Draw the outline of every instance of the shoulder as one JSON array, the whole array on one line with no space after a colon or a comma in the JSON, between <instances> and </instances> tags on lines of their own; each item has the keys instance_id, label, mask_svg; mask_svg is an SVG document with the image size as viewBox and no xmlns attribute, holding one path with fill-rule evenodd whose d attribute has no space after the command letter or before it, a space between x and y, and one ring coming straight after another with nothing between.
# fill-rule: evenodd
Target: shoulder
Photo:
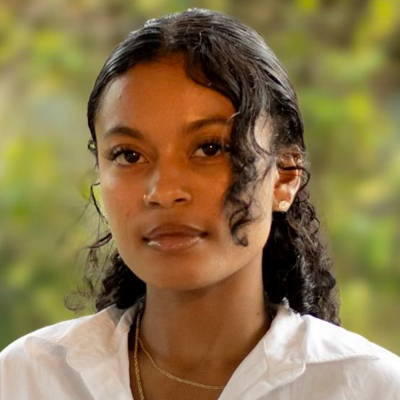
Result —
<instances>
[{"instance_id":1,"label":"shoulder","mask_svg":"<svg viewBox=\"0 0 400 400\"><path fill-rule=\"evenodd\" d=\"M93 335L98 336L104 332L104 336L107 331L112 331L118 323L122 315L124 310L118 310L116 307L112 306L95 314L64 321L34 331L16 340L0 352L0 374L2 374L6 368L11 369L15 366L22 367L28 367L35 364L39 361L43 362L47 359L51 358L53 363L56 359L65 360L68 352L72 349L79 347L84 342L88 342Z\"/></svg>"},{"instance_id":2,"label":"shoulder","mask_svg":"<svg viewBox=\"0 0 400 400\"><path fill-rule=\"evenodd\" d=\"M93 315L77 318L51 325L28 334L13 342L0 353L0 400L15 398L34 399L39 398L43 399L52 398L55 393L63 393L64 397L59 398L88 398L82 395L87 392L86 384L82 372L91 370L100 360L109 359L115 354L118 343L121 337L129 329L131 310L120 310L115 307L111 306Z\"/></svg>"},{"instance_id":3,"label":"shoulder","mask_svg":"<svg viewBox=\"0 0 400 400\"><path fill-rule=\"evenodd\" d=\"M3 379L14 373L25 373L32 369L36 368L37 363L42 363L44 369L51 357L51 363L60 362L66 358L66 348L64 345L76 332L80 327L89 323L95 316L86 316L57 323L34 331L18 339L6 347L0 354L0 374Z\"/></svg>"},{"instance_id":4,"label":"shoulder","mask_svg":"<svg viewBox=\"0 0 400 400\"><path fill-rule=\"evenodd\" d=\"M54 385L50 385L50 381L54 381L54 375L62 371L67 373L68 370L66 362L67 350L63 344L64 340L72 335L78 327L85 324L92 317L83 317L63 322L37 330L26 335L13 342L0 353L0 400L19 398L29 399L38 398L47 398L41 387L41 382L46 382L52 389L56 389Z\"/></svg>"},{"instance_id":5,"label":"shoulder","mask_svg":"<svg viewBox=\"0 0 400 400\"><path fill-rule=\"evenodd\" d=\"M326 374L331 380L336 378L340 381L346 381L354 387L359 385L359 389L369 393L367 398L382 398L382 389L385 393L385 398L400 399L400 358L395 354L355 333L325 321L307 315L300 317L305 325L304 344L306 365L310 371Z\"/></svg>"},{"instance_id":6,"label":"shoulder","mask_svg":"<svg viewBox=\"0 0 400 400\"><path fill-rule=\"evenodd\" d=\"M304 336L306 347L309 351L308 359L310 362L322 359L329 361L329 356L333 359L349 358L353 356L390 357L400 360L396 355L367 339L359 334L350 331L342 327L314 317L309 315L304 315L300 317L304 324L305 331Z\"/></svg>"},{"instance_id":7,"label":"shoulder","mask_svg":"<svg viewBox=\"0 0 400 400\"><path fill-rule=\"evenodd\" d=\"M273 393L280 399L278 393L285 398L291 398L312 400L344 398L370 400L382 399L400 400L400 358L389 351L371 342L362 336L330 323L308 315L301 315L292 311L287 305L281 305L264 342L268 368L265 375L267 380L281 387Z\"/></svg>"}]
</instances>

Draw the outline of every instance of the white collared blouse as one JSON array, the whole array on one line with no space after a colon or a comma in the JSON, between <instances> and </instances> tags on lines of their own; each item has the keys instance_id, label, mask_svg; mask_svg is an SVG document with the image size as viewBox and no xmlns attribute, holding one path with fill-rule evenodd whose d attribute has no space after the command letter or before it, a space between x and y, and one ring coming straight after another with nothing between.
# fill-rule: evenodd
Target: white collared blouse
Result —
<instances>
[{"instance_id":1,"label":"white collared blouse","mask_svg":"<svg viewBox=\"0 0 400 400\"><path fill-rule=\"evenodd\" d=\"M218 400L355 400L400 400L400 358L354 333L308 315L302 316L292 311L286 306L280 306L269 330L234 372ZM0 353L0 400L133 400L129 379L128 333L140 305L136 305L126 310L119 310L114 305L96 314L67 321L35 331L17 340Z\"/></svg>"}]
</instances>

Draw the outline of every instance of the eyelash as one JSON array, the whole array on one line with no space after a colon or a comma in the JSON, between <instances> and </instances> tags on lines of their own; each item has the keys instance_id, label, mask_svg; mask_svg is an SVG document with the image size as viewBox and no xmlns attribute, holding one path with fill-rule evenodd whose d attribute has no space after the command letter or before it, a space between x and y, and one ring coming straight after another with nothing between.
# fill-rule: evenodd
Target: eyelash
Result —
<instances>
[{"instance_id":1,"label":"eyelash","mask_svg":"<svg viewBox=\"0 0 400 400\"><path fill-rule=\"evenodd\" d=\"M217 137L215 138L209 138L205 139L196 145L196 151L200 148L212 145L213 146L217 146L219 151L220 149L222 153L223 152L228 153L230 152L230 147L229 143L225 143L227 142L222 139ZM206 158L208 157L203 157Z\"/></svg>"},{"instance_id":2,"label":"eyelash","mask_svg":"<svg viewBox=\"0 0 400 400\"><path fill-rule=\"evenodd\" d=\"M105 158L111 161L115 161L121 154L134 153L138 155L139 157L142 156L140 153L134 150L128 145L121 145L111 149L107 149L103 154ZM230 153L230 147L229 143L225 143L221 138L209 138L204 140L197 144L195 151L201 148L208 146L217 146L219 151L223 153ZM211 156L206 156L201 158L212 158L218 155L213 155ZM130 164L131 165L137 164L137 162Z\"/></svg>"},{"instance_id":3,"label":"eyelash","mask_svg":"<svg viewBox=\"0 0 400 400\"><path fill-rule=\"evenodd\" d=\"M132 150L130 146L127 146L121 145L111 149L107 149L104 153L104 157L109 160L113 161L122 154L133 153L137 154L141 156L139 152Z\"/></svg>"}]
</instances>

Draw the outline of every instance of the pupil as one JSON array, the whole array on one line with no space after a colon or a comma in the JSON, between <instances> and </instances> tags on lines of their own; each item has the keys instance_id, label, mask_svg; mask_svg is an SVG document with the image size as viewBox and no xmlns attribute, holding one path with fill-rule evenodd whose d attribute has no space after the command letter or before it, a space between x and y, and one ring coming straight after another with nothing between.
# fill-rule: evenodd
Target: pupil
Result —
<instances>
[{"instance_id":1,"label":"pupil","mask_svg":"<svg viewBox=\"0 0 400 400\"><path fill-rule=\"evenodd\" d=\"M138 161L140 157L140 155L138 153L134 152L127 152L129 153L125 153L125 160L130 163L134 163Z\"/></svg>"},{"instance_id":2,"label":"pupil","mask_svg":"<svg viewBox=\"0 0 400 400\"><path fill-rule=\"evenodd\" d=\"M204 152L207 156L211 156L215 155L218 151L219 150L218 145L213 144L209 144L205 146L204 146L203 150Z\"/></svg>"}]
</instances>

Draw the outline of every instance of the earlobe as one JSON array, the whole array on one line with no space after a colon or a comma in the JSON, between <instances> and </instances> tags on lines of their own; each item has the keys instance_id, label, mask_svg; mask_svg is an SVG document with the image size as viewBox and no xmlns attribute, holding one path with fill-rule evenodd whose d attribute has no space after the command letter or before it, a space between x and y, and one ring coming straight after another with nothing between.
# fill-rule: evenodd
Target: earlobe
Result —
<instances>
[{"instance_id":1,"label":"earlobe","mask_svg":"<svg viewBox=\"0 0 400 400\"><path fill-rule=\"evenodd\" d=\"M301 181L301 168L295 168L298 167L293 156L285 156L281 163L277 169L278 175L274 187L274 192L273 211L284 212L288 211L300 187ZM296 167L292 169L284 169L290 167Z\"/></svg>"},{"instance_id":2,"label":"earlobe","mask_svg":"<svg viewBox=\"0 0 400 400\"><path fill-rule=\"evenodd\" d=\"M283 200L278 203L278 207L279 211L284 212L286 212L290 207L290 203L287 201Z\"/></svg>"}]
</instances>

